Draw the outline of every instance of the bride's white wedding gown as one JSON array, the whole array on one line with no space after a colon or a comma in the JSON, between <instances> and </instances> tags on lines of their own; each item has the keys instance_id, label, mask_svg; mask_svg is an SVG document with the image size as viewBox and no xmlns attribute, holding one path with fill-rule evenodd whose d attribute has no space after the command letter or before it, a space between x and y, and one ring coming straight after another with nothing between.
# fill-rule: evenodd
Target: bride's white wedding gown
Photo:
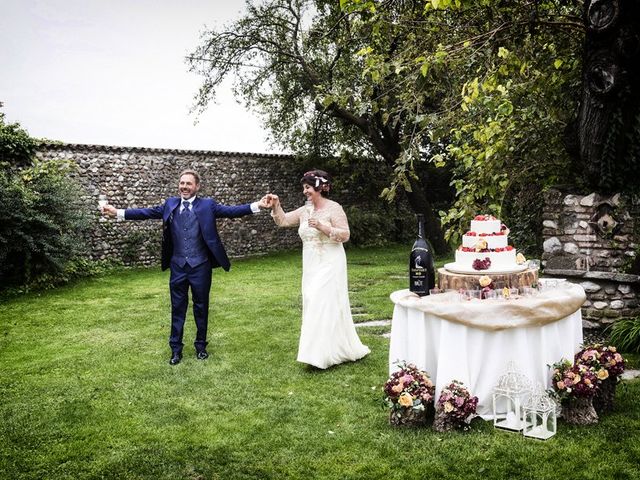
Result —
<instances>
[{"instance_id":1,"label":"bride's white wedding gown","mask_svg":"<svg viewBox=\"0 0 640 480\"><path fill-rule=\"evenodd\" d=\"M332 228L329 236L308 225L309 212L303 206L292 212L285 213L280 206L273 209L272 216L278 226L299 226L298 231L303 243L302 304L303 302L302 322L297 361L323 369L347 361L356 361L371 352L359 339L352 319L349 300L346 257L342 243L349 239L349 230L347 218L341 206L336 202L327 200L324 209L313 211L313 217Z\"/></svg>"}]
</instances>

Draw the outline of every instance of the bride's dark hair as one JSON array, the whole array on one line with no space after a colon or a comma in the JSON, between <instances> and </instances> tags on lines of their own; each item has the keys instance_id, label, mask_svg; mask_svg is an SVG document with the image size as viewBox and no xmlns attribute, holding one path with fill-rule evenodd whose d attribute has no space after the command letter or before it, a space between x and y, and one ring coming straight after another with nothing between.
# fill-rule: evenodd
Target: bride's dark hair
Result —
<instances>
[{"instance_id":1,"label":"bride's dark hair","mask_svg":"<svg viewBox=\"0 0 640 480\"><path fill-rule=\"evenodd\" d=\"M315 191L319 191L323 197L327 197L331 187L331 176L325 171L317 169L309 171L305 173L301 179L301 184L309 185L314 188Z\"/></svg>"}]
</instances>

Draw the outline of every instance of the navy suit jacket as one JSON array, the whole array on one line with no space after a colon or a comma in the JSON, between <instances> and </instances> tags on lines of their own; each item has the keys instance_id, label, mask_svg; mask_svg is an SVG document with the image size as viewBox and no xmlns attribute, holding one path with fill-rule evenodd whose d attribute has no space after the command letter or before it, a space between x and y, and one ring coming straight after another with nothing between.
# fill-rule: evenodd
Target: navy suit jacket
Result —
<instances>
[{"instance_id":1,"label":"navy suit jacket","mask_svg":"<svg viewBox=\"0 0 640 480\"><path fill-rule=\"evenodd\" d=\"M216 218L235 218L248 215L253 213L249 204L233 206L228 206L217 203L213 199L196 197L193 202L192 208L198 221L203 238L209 250L213 268L220 266L227 272L230 268L230 262L217 231ZM163 219L162 256L161 260L162 270L169 268L173 253L172 234L171 230L174 214L179 213L179 209L182 199L178 197L170 197L164 204L149 208L131 209L125 209L125 220Z\"/></svg>"}]
</instances>

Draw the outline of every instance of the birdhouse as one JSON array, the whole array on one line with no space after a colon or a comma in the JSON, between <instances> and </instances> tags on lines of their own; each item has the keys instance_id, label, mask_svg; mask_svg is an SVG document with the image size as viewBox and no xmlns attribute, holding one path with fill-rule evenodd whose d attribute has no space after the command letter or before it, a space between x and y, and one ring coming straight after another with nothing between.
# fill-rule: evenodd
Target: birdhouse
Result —
<instances>
[{"instance_id":1,"label":"birdhouse","mask_svg":"<svg viewBox=\"0 0 640 480\"><path fill-rule=\"evenodd\" d=\"M557 404L547 393L539 383L535 390L524 403L523 408L523 436L545 440L556 434L557 424Z\"/></svg>"},{"instance_id":2,"label":"birdhouse","mask_svg":"<svg viewBox=\"0 0 640 480\"><path fill-rule=\"evenodd\" d=\"M514 362L509 362L506 373L500 376L492 394L493 402L493 411L494 427L515 431L521 431L523 428L522 406L531 393L532 389L530 380L523 373L519 372Z\"/></svg>"}]
</instances>

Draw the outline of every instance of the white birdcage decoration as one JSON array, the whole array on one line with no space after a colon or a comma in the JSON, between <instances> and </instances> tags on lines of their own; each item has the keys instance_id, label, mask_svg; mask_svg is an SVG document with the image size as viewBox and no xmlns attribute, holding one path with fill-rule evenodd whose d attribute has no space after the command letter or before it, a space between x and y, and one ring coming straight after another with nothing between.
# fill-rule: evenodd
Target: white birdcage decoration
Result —
<instances>
[{"instance_id":1,"label":"white birdcage decoration","mask_svg":"<svg viewBox=\"0 0 640 480\"><path fill-rule=\"evenodd\" d=\"M531 382L527 376L519 372L514 362L509 362L507 366L507 371L499 378L492 395L493 401L493 411L494 427L515 431L521 431L523 427L522 405L526 399L531 394L532 388Z\"/></svg>"},{"instance_id":2,"label":"white birdcage decoration","mask_svg":"<svg viewBox=\"0 0 640 480\"><path fill-rule=\"evenodd\" d=\"M524 436L545 440L556 434L557 426L557 405L554 399L549 396L542 386L538 384L535 390L523 405L523 415L524 427L522 432Z\"/></svg>"}]
</instances>

